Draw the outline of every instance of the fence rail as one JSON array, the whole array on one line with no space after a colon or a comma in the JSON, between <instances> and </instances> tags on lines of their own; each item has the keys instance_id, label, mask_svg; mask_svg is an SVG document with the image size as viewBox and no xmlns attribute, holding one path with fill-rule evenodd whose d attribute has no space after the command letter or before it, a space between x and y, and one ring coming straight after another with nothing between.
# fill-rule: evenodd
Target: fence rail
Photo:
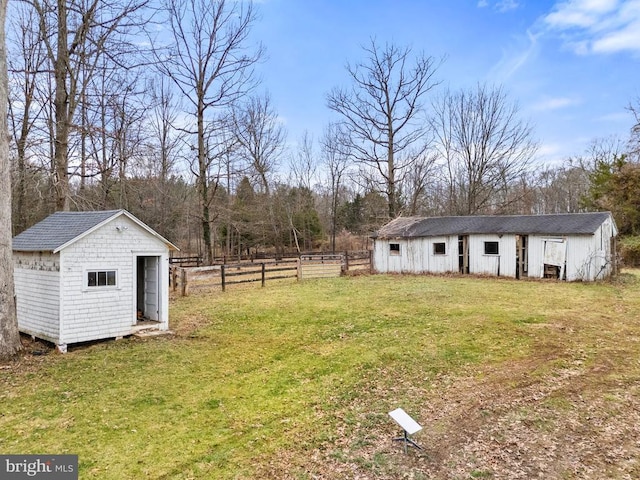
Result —
<instances>
[{"instance_id":1,"label":"fence rail","mask_svg":"<svg viewBox=\"0 0 640 480\"><path fill-rule=\"evenodd\" d=\"M197 266L183 266L178 262L173 262L170 266L170 283L174 292L179 292L183 296L189 295L190 290L219 288L224 292L229 285L260 282L263 288L267 281L289 279L294 279L328 278L356 272L370 271L371 265L371 256L369 252L346 252L342 254L304 254L295 259L275 260L266 260L259 263L254 261L222 264L205 267Z\"/></svg>"}]
</instances>

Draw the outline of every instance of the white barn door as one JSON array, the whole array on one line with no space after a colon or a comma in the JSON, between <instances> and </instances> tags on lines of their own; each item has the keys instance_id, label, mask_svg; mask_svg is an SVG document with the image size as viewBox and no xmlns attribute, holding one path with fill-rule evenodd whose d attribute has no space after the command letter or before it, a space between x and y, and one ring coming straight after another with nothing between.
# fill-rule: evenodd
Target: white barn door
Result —
<instances>
[{"instance_id":1,"label":"white barn door","mask_svg":"<svg viewBox=\"0 0 640 480\"><path fill-rule=\"evenodd\" d=\"M161 258L157 256L141 256L137 258L137 290L138 318L142 317L144 319L158 321L160 320L160 303L161 287L159 274L160 274L159 263Z\"/></svg>"},{"instance_id":2,"label":"white barn door","mask_svg":"<svg viewBox=\"0 0 640 480\"><path fill-rule=\"evenodd\" d=\"M543 276L546 276L547 265L554 267L557 267L557 278L564 279L565 274L567 243L564 239L549 239L544 241L544 256L543 260L544 266Z\"/></svg>"}]
</instances>

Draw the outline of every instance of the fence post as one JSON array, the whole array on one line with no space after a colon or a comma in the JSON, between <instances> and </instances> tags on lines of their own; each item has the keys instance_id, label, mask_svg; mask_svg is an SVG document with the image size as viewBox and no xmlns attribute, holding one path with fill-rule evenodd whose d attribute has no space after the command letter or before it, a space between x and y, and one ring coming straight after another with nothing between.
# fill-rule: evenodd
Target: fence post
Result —
<instances>
[{"instance_id":1,"label":"fence post","mask_svg":"<svg viewBox=\"0 0 640 480\"><path fill-rule=\"evenodd\" d=\"M221 267L221 287L223 292L225 292L226 288L225 268L225 264L222 264Z\"/></svg>"},{"instance_id":2,"label":"fence post","mask_svg":"<svg viewBox=\"0 0 640 480\"><path fill-rule=\"evenodd\" d=\"M368 252L369 262L369 273L372 274L373 272L373 250L369 250Z\"/></svg>"},{"instance_id":3,"label":"fence post","mask_svg":"<svg viewBox=\"0 0 640 480\"><path fill-rule=\"evenodd\" d=\"M302 261L300 256L297 260L297 281L299 282L302 278Z\"/></svg>"},{"instance_id":4,"label":"fence post","mask_svg":"<svg viewBox=\"0 0 640 480\"><path fill-rule=\"evenodd\" d=\"M345 273L348 273L349 271L349 256L348 251L345 251L344 254L344 265Z\"/></svg>"},{"instance_id":5,"label":"fence post","mask_svg":"<svg viewBox=\"0 0 640 480\"><path fill-rule=\"evenodd\" d=\"M188 294L188 272L185 268L181 268L181 296L187 296Z\"/></svg>"},{"instance_id":6,"label":"fence post","mask_svg":"<svg viewBox=\"0 0 640 480\"><path fill-rule=\"evenodd\" d=\"M262 262L261 267L261 285L264 289L265 285L265 264L266 263Z\"/></svg>"},{"instance_id":7,"label":"fence post","mask_svg":"<svg viewBox=\"0 0 640 480\"><path fill-rule=\"evenodd\" d=\"M178 271L177 267L170 267L171 269L172 292L176 292L177 290Z\"/></svg>"}]
</instances>

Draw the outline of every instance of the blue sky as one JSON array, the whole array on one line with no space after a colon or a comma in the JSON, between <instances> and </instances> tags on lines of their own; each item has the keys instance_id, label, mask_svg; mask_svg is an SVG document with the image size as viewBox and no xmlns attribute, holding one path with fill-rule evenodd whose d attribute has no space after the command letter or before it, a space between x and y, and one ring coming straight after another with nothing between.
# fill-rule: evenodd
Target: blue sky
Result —
<instances>
[{"instance_id":1,"label":"blue sky","mask_svg":"<svg viewBox=\"0 0 640 480\"><path fill-rule=\"evenodd\" d=\"M267 58L259 68L263 83L287 129L289 143L295 143L306 129L317 140L326 124L336 116L326 108L326 95L333 87L349 85L345 68L346 62L355 63L364 57L361 47L373 37L381 44L392 42L437 58L446 57L436 76L442 83L441 88L471 88L479 82L504 86L511 100L518 103L523 118L531 121L540 146L539 161L555 164L570 156L583 155L593 139L617 136L626 139L634 119L625 108L640 97L640 0L439 0L262 0L256 3L261 19L254 25L253 36L267 48Z\"/></svg>"}]
</instances>

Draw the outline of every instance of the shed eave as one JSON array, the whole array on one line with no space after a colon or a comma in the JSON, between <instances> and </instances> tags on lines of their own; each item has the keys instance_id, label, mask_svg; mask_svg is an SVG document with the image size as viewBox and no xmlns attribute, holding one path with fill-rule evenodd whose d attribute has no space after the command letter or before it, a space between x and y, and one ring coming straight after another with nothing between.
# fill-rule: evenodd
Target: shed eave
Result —
<instances>
[{"instance_id":1,"label":"shed eave","mask_svg":"<svg viewBox=\"0 0 640 480\"><path fill-rule=\"evenodd\" d=\"M166 244L169 250L179 251L179 248L156 232L134 216L125 210L120 210L113 215L65 243L59 246L51 252L55 254L90 234L119 217L123 215L125 216L135 223L144 230Z\"/></svg>"},{"instance_id":2,"label":"shed eave","mask_svg":"<svg viewBox=\"0 0 640 480\"><path fill-rule=\"evenodd\" d=\"M15 252L29 252L31 253L36 252L49 253L53 254L58 253L57 250L44 248L46 249L40 248L22 248L18 249L13 247L12 251Z\"/></svg>"}]
</instances>

